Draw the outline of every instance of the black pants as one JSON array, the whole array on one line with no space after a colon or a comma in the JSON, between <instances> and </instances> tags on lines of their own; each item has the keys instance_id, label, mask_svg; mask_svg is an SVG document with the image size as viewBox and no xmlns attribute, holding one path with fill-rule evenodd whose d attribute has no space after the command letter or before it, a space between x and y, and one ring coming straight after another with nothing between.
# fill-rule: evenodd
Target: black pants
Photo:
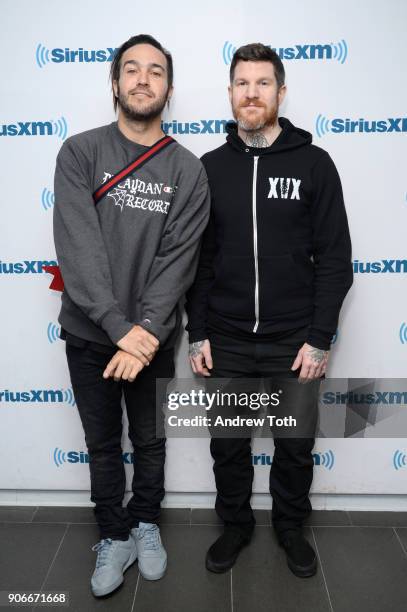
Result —
<instances>
[{"instance_id":1,"label":"black pants","mask_svg":"<svg viewBox=\"0 0 407 612\"><path fill-rule=\"evenodd\" d=\"M95 503L95 515L100 528L101 538L127 539L130 529L139 522L157 522L160 512L160 503L164 496L165 438L156 438L156 378L172 378L174 374L174 349L158 351L151 363L141 371L133 383L125 381L114 382L113 378L103 379L102 374L115 351L110 355L87 348L80 348L67 343L66 350L72 385L84 431L90 462L91 500ZM129 435L134 451L134 472L132 482L132 496L126 508L122 507L126 483L121 444L122 434L122 393L124 397L129 425Z\"/></svg>"},{"instance_id":2,"label":"black pants","mask_svg":"<svg viewBox=\"0 0 407 612\"><path fill-rule=\"evenodd\" d=\"M300 531L304 520L309 516L312 510L309 493L313 477L313 462L312 451L315 441L314 437L274 437L275 449L270 474L269 488L273 498L272 515L272 523L280 540L291 530ZM212 378L230 377L263 378L266 387L274 377L290 379L298 377L300 369L291 371L293 361L306 339L308 327L304 327L291 332L282 334L280 338L270 342L257 343L229 337L215 333L209 335L213 360ZM246 534L251 535L255 522L250 502L254 472L251 456L251 437L230 438L212 437L210 448L214 463L214 471L217 490L216 511L225 524L233 524ZM314 436L317 418L317 395L319 383L310 383L317 392L311 406L312 430ZM306 409L310 411L308 384L303 385L296 382L300 404L302 396L308 396Z\"/></svg>"}]
</instances>

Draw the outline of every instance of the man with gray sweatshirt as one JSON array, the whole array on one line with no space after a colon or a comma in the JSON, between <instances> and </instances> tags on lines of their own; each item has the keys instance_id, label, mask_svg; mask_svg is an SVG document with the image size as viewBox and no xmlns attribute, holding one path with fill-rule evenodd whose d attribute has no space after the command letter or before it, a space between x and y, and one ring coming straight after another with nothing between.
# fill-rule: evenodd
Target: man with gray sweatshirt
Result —
<instances>
[{"instance_id":1,"label":"man with gray sweatshirt","mask_svg":"<svg viewBox=\"0 0 407 612\"><path fill-rule=\"evenodd\" d=\"M150 35L138 35L125 42L118 50L111 67L114 108L118 108L118 121L71 137L62 146L57 159L55 178L54 238L64 286L60 316L61 337L66 340L66 352L73 390L84 430L90 464L91 494L101 539L94 549L98 554L90 588L95 596L103 596L115 590L123 581L123 572L137 559L142 577L152 580L160 579L166 571L167 556L161 541L158 522L164 490L165 439L156 436L156 379L174 377L174 345L181 322L179 301L194 279L201 235L208 221L209 199L207 178L200 160L161 131L161 114L172 93L173 69L171 55ZM133 494L125 509L122 504L125 491L125 475L122 450L122 397L124 393L130 436L134 451Z\"/></svg>"}]
</instances>

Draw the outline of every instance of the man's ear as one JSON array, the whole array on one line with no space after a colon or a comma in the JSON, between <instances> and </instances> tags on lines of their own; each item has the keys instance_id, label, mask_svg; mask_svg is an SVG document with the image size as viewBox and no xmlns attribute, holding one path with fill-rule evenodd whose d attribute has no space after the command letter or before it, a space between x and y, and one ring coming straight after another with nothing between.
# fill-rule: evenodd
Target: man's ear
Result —
<instances>
[{"instance_id":1,"label":"man's ear","mask_svg":"<svg viewBox=\"0 0 407 612\"><path fill-rule=\"evenodd\" d=\"M169 108L170 101L173 94L174 88L171 84L171 88L170 86L167 96L167 107Z\"/></svg>"},{"instance_id":2,"label":"man's ear","mask_svg":"<svg viewBox=\"0 0 407 612\"><path fill-rule=\"evenodd\" d=\"M278 94L278 102L279 106L281 105L284 100L285 97L287 92L287 87L286 85L282 85L279 89Z\"/></svg>"}]
</instances>

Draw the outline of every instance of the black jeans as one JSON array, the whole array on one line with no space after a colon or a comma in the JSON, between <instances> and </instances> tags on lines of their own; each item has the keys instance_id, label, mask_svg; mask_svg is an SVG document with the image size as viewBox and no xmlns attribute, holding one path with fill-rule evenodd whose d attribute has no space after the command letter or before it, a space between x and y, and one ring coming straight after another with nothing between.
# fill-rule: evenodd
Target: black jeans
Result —
<instances>
[{"instance_id":1,"label":"black jeans","mask_svg":"<svg viewBox=\"0 0 407 612\"><path fill-rule=\"evenodd\" d=\"M274 442L275 449L270 472L269 488L273 498L272 513L272 523L280 540L291 530L300 531L304 520L309 516L312 510L309 493L313 477L313 462L312 451L315 441L314 437L275 437ZM306 340L308 326L283 334L273 341L261 342L244 341L215 333L209 334L213 360L212 378L263 378L266 388L274 377L290 379L298 377L300 369L294 371L290 369L298 351ZM214 472L217 490L216 511L226 525L233 525L250 537L255 521L250 503L254 471L251 456L251 437L223 438L212 436L210 448L214 463ZM308 384L299 386L297 393L300 405L304 396L304 406L310 413L312 435L315 435L318 409L317 398L319 382L311 383L314 389L310 408ZM296 408L301 410L301 405Z\"/></svg>"},{"instance_id":2,"label":"black jeans","mask_svg":"<svg viewBox=\"0 0 407 612\"><path fill-rule=\"evenodd\" d=\"M165 438L156 438L156 378L172 378L174 374L174 349L158 351L151 363L140 372L134 382L121 381L115 382L113 378L103 379L102 373L116 350L109 354L98 352L88 347L80 348L67 343L66 352L73 390L84 430L90 463L91 499L95 504L94 512L100 528L101 538L127 539L131 528L140 522L157 522L160 514L160 504L164 496ZM129 435L134 451L134 472L132 482L132 496L126 508L122 507L126 483L121 444L122 434L122 393L124 397L129 425Z\"/></svg>"}]
</instances>

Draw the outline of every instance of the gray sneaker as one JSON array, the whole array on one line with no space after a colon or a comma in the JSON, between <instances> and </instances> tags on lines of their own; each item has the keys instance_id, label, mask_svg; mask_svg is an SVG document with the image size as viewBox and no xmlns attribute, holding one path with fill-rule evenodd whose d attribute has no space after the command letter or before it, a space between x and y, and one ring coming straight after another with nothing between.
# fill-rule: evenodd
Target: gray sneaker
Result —
<instances>
[{"instance_id":1,"label":"gray sneaker","mask_svg":"<svg viewBox=\"0 0 407 612\"><path fill-rule=\"evenodd\" d=\"M97 557L95 570L91 579L91 585L93 596L100 597L109 594L117 588L124 581L123 574L127 568L134 563L137 558L137 549L134 540L130 535L127 541L107 539L102 539L99 543L92 547L92 550L98 553Z\"/></svg>"},{"instance_id":2,"label":"gray sneaker","mask_svg":"<svg viewBox=\"0 0 407 612\"><path fill-rule=\"evenodd\" d=\"M158 525L151 523L146 523L140 522L138 528L132 528L131 533L137 546L138 564L140 573L146 580L157 580L163 577L165 573L167 565L167 554L162 544Z\"/></svg>"}]
</instances>

